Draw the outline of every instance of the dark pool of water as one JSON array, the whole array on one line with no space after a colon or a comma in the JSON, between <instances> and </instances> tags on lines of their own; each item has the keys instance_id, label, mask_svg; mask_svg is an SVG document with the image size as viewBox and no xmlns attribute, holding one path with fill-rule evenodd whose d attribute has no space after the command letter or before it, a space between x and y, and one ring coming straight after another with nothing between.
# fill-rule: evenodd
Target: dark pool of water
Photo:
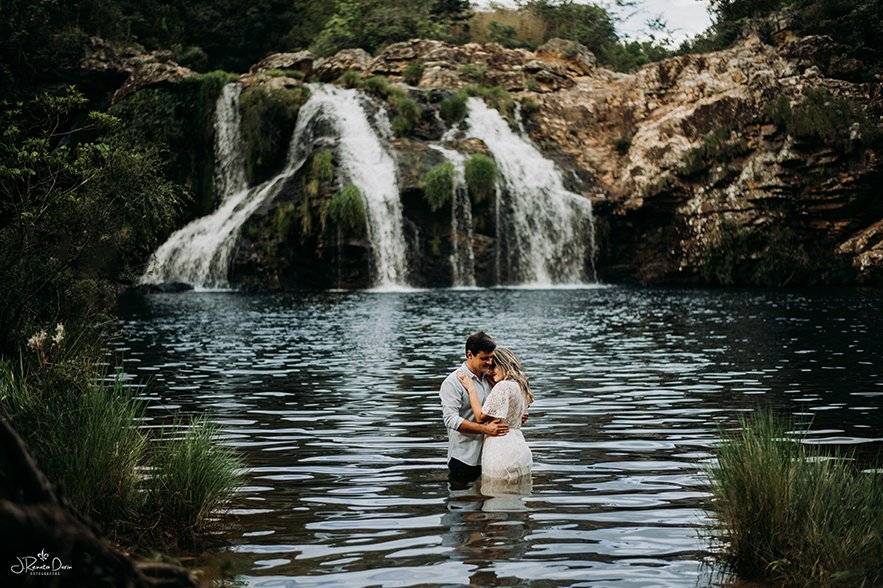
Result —
<instances>
[{"instance_id":1,"label":"dark pool of water","mask_svg":"<svg viewBox=\"0 0 883 588\"><path fill-rule=\"evenodd\" d=\"M177 410L206 414L221 425L226 441L241 450L248 467L247 482L224 521L226 548L203 555L202 562L224 561L244 585L406 585L432 583L495 585L560 584L687 586L716 583L703 534L708 487L702 472L721 429L734 426L739 414L764 405L795 416L811 443L847 445L871 460L883 445L882 293L850 290L817 292L689 291L605 288L586 290L497 290L396 293L326 293L283 296L248 296L232 293L157 295L124 309L119 347L130 382L149 403L145 426L164 426ZM481 327L522 356L537 395L524 433L536 459L532 494L521 499L484 498L475 490L450 492L444 462L446 443L437 393L440 382L461 360L465 335Z\"/></svg>"}]
</instances>

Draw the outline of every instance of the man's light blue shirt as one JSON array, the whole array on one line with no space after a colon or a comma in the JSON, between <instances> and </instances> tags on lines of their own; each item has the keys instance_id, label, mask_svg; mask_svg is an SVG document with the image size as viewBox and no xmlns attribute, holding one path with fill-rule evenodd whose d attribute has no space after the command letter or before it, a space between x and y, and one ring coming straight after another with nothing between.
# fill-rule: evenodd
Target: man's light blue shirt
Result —
<instances>
[{"instance_id":1,"label":"man's light blue shirt","mask_svg":"<svg viewBox=\"0 0 883 588\"><path fill-rule=\"evenodd\" d=\"M448 434L449 439L447 459L454 458L468 465L480 465L484 435L458 431L457 429L464 420L474 421L474 416L469 399L468 393L458 379L457 373L461 371L468 375L474 383L479 398L479 402L483 404L491 389L490 383L484 378L480 378L470 371L465 362L442 382L439 393L442 407L442 415Z\"/></svg>"}]
</instances>

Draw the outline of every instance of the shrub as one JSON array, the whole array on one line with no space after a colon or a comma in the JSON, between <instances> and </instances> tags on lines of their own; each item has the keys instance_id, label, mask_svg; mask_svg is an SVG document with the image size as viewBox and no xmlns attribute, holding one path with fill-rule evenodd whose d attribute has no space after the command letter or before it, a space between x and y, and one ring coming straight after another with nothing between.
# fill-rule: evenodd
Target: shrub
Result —
<instances>
[{"instance_id":1,"label":"shrub","mask_svg":"<svg viewBox=\"0 0 883 588\"><path fill-rule=\"evenodd\" d=\"M334 154L330 149L324 148L315 152L312 157L311 168L311 177L319 181L323 182L332 180L334 176Z\"/></svg>"},{"instance_id":2,"label":"shrub","mask_svg":"<svg viewBox=\"0 0 883 588\"><path fill-rule=\"evenodd\" d=\"M792 107L786 97L780 96L767 107L768 118L779 128L800 141L831 146L843 152L849 152L856 144L866 146L872 145L878 140L880 135L876 125L860 105L847 98L835 96L825 89L809 89L802 100Z\"/></svg>"},{"instance_id":3,"label":"shrub","mask_svg":"<svg viewBox=\"0 0 883 588\"><path fill-rule=\"evenodd\" d=\"M483 154L474 154L467 159L465 166L465 178L469 194L474 203L479 203L485 201L490 196L495 193L497 177L497 166L493 159Z\"/></svg>"},{"instance_id":4,"label":"shrub","mask_svg":"<svg viewBox=\"0 0 883 588\"><path fill-rule=\"evenodd\" d=\"M705 135L699 145L691 149L685 154L684 159L678 171L679 175L686 178L696 177L705 173L716 163L726 163L737 157L744 155L750 151L747 144L743 138L736 136L734 139L734 132L729 128L720 128Z\"/></svg>"},{"instance_id":5,"label":"shrub","mask_svg":"<svg viewBox=\"0 0 883 588\"><path fill-rule=\"evenodd\" d=\"M366 227L366 213L364 197L358 187L353 184L349 184L333 195L328 205L327 217L340 229L353 234L359 235L363 233Z\"/></svg>"},{"instance_id":6,"label":"shrub","mask_svg":"<svg viewBox=\"0 0 883 588\"><path fill-rule=\"evenodd\" d=\"M240 101L240 109L242 113L241 129L245 152L246 175L251 183L258 183L269 178L280 169L287 155L288 145L297 120L298 111L308 97L308 91L305 87L276 89L272 90L256 85L243 91Z\"/></svg>"},{"instance_id":7,"label":"shrub","mask_svg":"<svg viewBox=\"0 0 883 588\"><path fill-rule=\"evenodd\" d=\"M261 72L268 76L273 77L281 77L292 78L298 80L302 80L305 78L305 74L302 71L294 69L268 69Z\"/></svg>"},{"instance_id":8,"label":"shrub","mask_svg":"<svg viewBox=\"0 0 883 588\"><path fill-rule=\"evenodd\" d=\"M402 72L402 77L407 84L414 86L418 85L422 77L425 68L423 64L419 62L411 62L406 66Z\"/></svg>"},{"instance_id":9,"label":"shrub","mask_svg":"<svg viewBox=\"0 0 883 588\"><path fill-rule=\"evenodd\" d=\"M487 66L480 64L463 64L458 68L458 72L461 77L473 82L480 82L484 80L488 72Z\"/></svg>"},{"instance_id":10,"label":"shrub","mask_svg":"<svg viewBox=\"0 0 883 588\"><path fill-rule=\"evenodd\" d=\"M387 79L382 76L372 76L365 81L364 86L365 90L382 98L387 98L391 92L392 88Z\"/></svg>"},{"instance_id":11,"label":"shrub","mask_svg":"<svg viewBox=\"0 0 883 588\"><path fill-rule=\"evenodd\" d=\"M422 182L424 190L424 195L432 211L436 211L441 208L452 199L454 188L454 178L455 170L453 164L449 162L445 162L431 168L422 178Z\"/></svg>"},{"instance_id":12,"label":"shrub","mask_svg":"<svg viewBox=\"0 0 883 588\"><path fill-rule=\"evenodd\" d=\"M65 495L74 507L113 532L140 511L139 478L138 468L145 458L146 438L137 428L137 420L143 416L143 406L124 391L119 380L111 386L104 386L72 373L68 369L81 367L76 365L47 365L39 378L15 371L7 364L0 366L0 400L3 412L29 446L36 460L49 479L61 486Z\"/></svg>"},{"instance_id":13,"label":"shrub","mask_svg":"<svg viewBox=\"0 0 883 588\"><path fill-rule=\"evenodd\" d=\"M518 31L516 27L509 24L505 24L492 19L488 26L488 35L490 40L508 48L513 48L519 46L517 35Z\"/></svg>"},{"instance_id":14,"label":"shrub","mask_svg":"<svg viewBox=\"0 0 883 588\"><path fill-rule=\"evenodd\" d=\"M467 112L467 107L466 102L469 96L466 92L460 91L444 98L441 102L439 108L439 113L442 119L451 126L464 118Z\"/></svg>"},{"instance_id":15,"label":"shrub","mask_svg":"<svg viewBox=\"0 0 883 588\"><path fill-rule=\"evenodd\" d=\"M337 80L337 84L338 84L346 88L353 88L358 89L365 86L365 79L360 72L353 70L346 70Z\"/></svg>"},{"instance_id":16,"label":"shrub","mask_svg":"<svg viewBox=\"0 0 883 588\"><path fill-rule=\"evenodd\" d=\"M402 94L394 94L391 99L390 102L395 115L391 122L392 129L398 135L404 135L410 133L419 121L423 111L417 102L406 95Z\"/></svg>"},{"instance_id":17,"label":"shrub","mask_svg":"<svg viewBox=\"0 0 883 588\"><path fill-rule=\"evenodd\" d=\"M717 462L709 471L714 499L712 506L716 519L715 536L722 546L720 557L743 579L760 579L786 585L875 585L881 580L883 555L883 482L879 473L863 473L837 452L827 458L814 456L795 438L788 435L794 424L774 417L770 412L762 412L740 422L740 431L722 434L722 442L715 450Z\"/></svg>"},{"instance_id":18,"label":"shrub","mask_svg":"<svg viewBox=\"0 0 883 588\"><path fill-rule=\"evenodd\" d=\"M469 96L480 97L490 106L496 109L505 117L511 119L514 104L514 100L509 92L503 88L499 86L469 85L463 89Z\"/></svg>"},{"instance_id":19,"label":"shrub","mask_svg":"<svg viewBox=\"0 0 883 588\"><path fill-rule=\"evenodd\" d=\"M626 135L621 135L613 140L613 145L617 152L621 155L625 155L629 150L631 146L632 136Z\"/></svg>"},{"instance_id":20,"label":"shrub","mask_svg":"<svg viewBox=\"0 0 883 588\"><path fill-rule=\"evenodd\" d=\"M202 418L196 418L188 424L176 423L176 428L185 430L182 436L157 439L151 459L152 473L148 481L147 498L148 508L160 513L161 520L167 528L182 534L189 534L203 530L207 524L209 516L231 498L241 479L240 471L242 464L234 451L217 442L218 428Z\"/></svg>"}]
</instances>

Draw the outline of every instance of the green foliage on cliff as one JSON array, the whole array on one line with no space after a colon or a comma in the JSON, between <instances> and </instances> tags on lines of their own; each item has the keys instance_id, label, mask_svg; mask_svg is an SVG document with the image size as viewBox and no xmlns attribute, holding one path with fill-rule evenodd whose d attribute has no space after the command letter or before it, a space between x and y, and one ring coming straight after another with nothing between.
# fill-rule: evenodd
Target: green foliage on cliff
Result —
<instances>
[{"instance_id":1,"label":"green foliage on cliff","mask_svg":"<svg viewBox=\"0 0 883 588\"><path fill-rule=\"evenodd\" d=\"M493 159L483 154L474 154L465 162L465 178L469 194L473 203L480 203L486 200L495 193L497 177L497 166Z\"/></svg>"},{"instance_id":2,"label":"green foliage on cliff","mask_svg":"<svg viewBox=\"0 0 883 588\"><path fill-rule=\"evenodd\" d=\"M250 183L254 184L268 179L280 169L286 158L288 145L297 120L298 111L308 97L308 89L302 86L294 89L287 88L270 90L264 87L250 87L243 91L240 100L242 141L244 145L246 174Z\"/></svg>"},{"instance_id":3,"label":"green foliage on cliff","mask_svg":"<svg viewBox=\"0 0 883 588\"><path fill-rule=\"evenodd\" d=\"M0 326L0 352L11 352L42 325L62 319L73 324L89 324L108 309L114 298L110 282L134 271L172 227L176 208L186 199L183 187L167 179L167 166L159 149L133 129L124 128L118 118L102 113L89 113L89 103L74 87L59 94L42 93L30 102L0 102L0 126L5 130L0 138Z\"/></svg>"},{"instance_id":4,"label":"green foliage on cliff","mask_svg":"<svg viewBox=\"0 0 883 588\"><path fill-rule=\"evenodd\" d=\"M358 187L352 184L348 184L339 191L333 195L328 205L327 215L333 224L343 231L355 235L363 235L366 228L366 213L364 197Z\"/></svg>"},{"instance_id":5,"label":"green foliage on cliff","mask_svg":"<svg viewBox=\"0 0 883 588\"><path fill-rule=\"evenodd\" d=\"M820 243L815 248L808 240L786 225L770 223L763 225L742 226L725 220L717 226L710 236L710 244L702 254L699 266L701 275L706 282L723 286L742 285L779 287L795 285L844 282L848 277L848 268L844 267L825 250L824 244Z\"/></svg>"},{"instance_id":6,"label":"green foliage on cliff","mask_svg":"<svg viewBox=\"0 0 883 588\"><path fill-rule=\"evenodd\" d=\"M415 0L336 0L333 14L327 21L310 48L319 55L329 55L345 48L360 48L372 52L388 44L413 38L452 39L457 31L456 21L468 11L468 4L464 2L426 2Z\"/></svg>"},{"instance_id":7,"label":"green foliage on cliff","mask_svg":"<svg viewBox=\"0 0 883 588\"><path fill-rule=\"evenodd\" d=\"M745 140L730 128L726 127L717 129L705 135L699 145L691 149L685 154L683 162L678 170L678 174L686 178L695 178L705 173L716 164L725 163L744 155L750 151Z\"/></svg>"},{"instance_id":8,"label":"green foliage on cliff","mask_svg":"<svg viewBox=\"0 0 883 588\"><path fill-rule=\"evenodd\" d=\"M807 143L829 145L843 152L848 152L857 146L871 146L879 140L881 132L862 106L844 97L835 96L825 89L809 89L801 101L792 107L787 98L781 96L768 108L768 116L777 127L796 139Z\"/></svg>"},{"instance_id":9,"label":"green foliage on cliff","mask_svg":"<svg viewBox=\"0 0 883 588\"><path fill-rule=\"evenodd\" d=\"M431 168L423 177L421 181L424 191L425 198L429 205L432 211L436 211L444 206L452 199L454 188L454 178L455 170L453 164L449 162L445 162Z\"/></svg>"},{"instance_id":10,"label":"green foliage on cliff","mask_svg":"<svg viewBox=\"0 0 883 588\"><path fill-rule=\"evenodd\" d=\"M418 85L422 77L425 68L423 64L419 62L411 62L403 69L402 74L403 80L408 84L414 86Z\"/></svg>"},{"instance_id":11,"label":"green foliage on cliff","mask_svg":"<svg viewBox=\"0 0 883 588\"><path fill-rule=\"evenodd\" d=\"M400 136L410 133L418 123L422 115L422 109L416 101L405 95L400 94L396 94L391 97L390 101L394 114L391 124L393 131Z\"/></svg>"},{"instance_id":12,"label":"green foliage on cliff","mask_svg":"<svg viewBox=\"0 0 883 588\"><path fill-rule=\"evenodd\" d=\"M457 123L465 117L467 110L466 102L469 96L465 91L459 91L444 98L439 105L439 113L442 119L450 125Z\"/></svg>"},{"instance_id":13,"label":"green foliage on cliff","mask_svg":"<svg viewBox=\"0 0 883 588\"><path fill-rule=\"evenodd\" d=\"M312 157L311 168L311 176L320 182L331 181L334 176L334 154L330 149L324 148L315 152Z\"/></svg>"},{"instance_id":14,"label":"green foliage on cliff","mask_svg":"<svg viewBox=\"0 0 883 588\"><path fill-rule=\"evenodd\" d=\"M874 73L880 71L883 54L883 36L879 35L883 27L883 0L711 0L709 8L713 18L712 27L703 35L684 46L688 50L703 51L717 50L729 46L737 39L750 19L767 16L778 11L786 11L789 15L789 24L798 36L817 35L828 35L839 45L834 52L847 57L860 59L868 67L860 68L853 74L871 80Z\"/></svg>"}]
</instances>

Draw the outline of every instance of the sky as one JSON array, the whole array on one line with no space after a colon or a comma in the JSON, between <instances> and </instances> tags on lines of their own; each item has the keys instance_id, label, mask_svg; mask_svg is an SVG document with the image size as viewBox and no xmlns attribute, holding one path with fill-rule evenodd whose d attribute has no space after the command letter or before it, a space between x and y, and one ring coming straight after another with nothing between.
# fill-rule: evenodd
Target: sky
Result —
<instances>
[{"instance_id":1,"label":"sky","mask_svg":"<svg viewBox=\"0 0 883 588\"><path fill-rule=\"evenodd\" d=\"M672 33L672 40L675 45L682 40L705 30L710 24L710 19L707 8L708 0L640 0L640 6L630 9L621 10L611 9L611 12L625 18L616 27L621 36L636 39L646 39L649 33L646 24L647 20L660 16L664 19ZM507 7L514 7L517 3L513 0L497 0L495 4ZM492 4L491 0L478 0L473 3L480 8L485 8ZM602 0L595 2L609 8L613 6L613 2Z\"/></svg>"}]
</instances>

